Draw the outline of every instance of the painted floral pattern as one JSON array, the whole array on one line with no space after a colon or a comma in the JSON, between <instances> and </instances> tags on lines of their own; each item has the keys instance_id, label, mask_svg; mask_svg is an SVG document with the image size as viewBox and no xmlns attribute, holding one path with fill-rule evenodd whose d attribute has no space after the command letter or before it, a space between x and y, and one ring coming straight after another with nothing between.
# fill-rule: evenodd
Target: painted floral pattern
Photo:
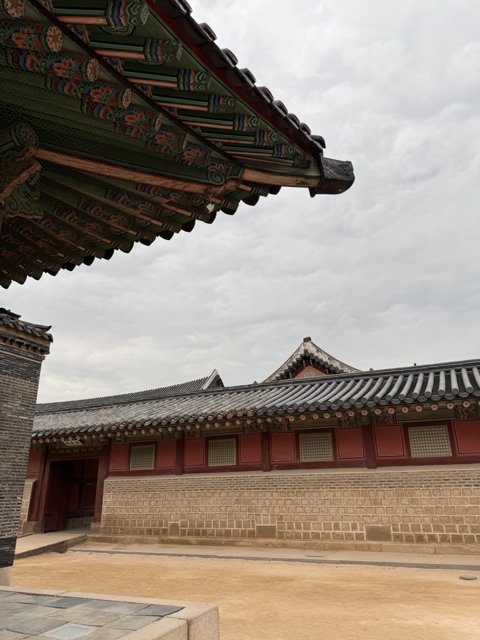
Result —
<instances>
[{"instance_id":1,"label":"painted floral pattern","mask_svg":"<svg viewBox=\"0 0 480 640\"><path fill-rule=\"evenodd\" d=\"M3 14L9 17L15 18L19 18L23 16L25 9L25 5L23 0L0 0L0 17Z\"/></svg>"}]
</instances>

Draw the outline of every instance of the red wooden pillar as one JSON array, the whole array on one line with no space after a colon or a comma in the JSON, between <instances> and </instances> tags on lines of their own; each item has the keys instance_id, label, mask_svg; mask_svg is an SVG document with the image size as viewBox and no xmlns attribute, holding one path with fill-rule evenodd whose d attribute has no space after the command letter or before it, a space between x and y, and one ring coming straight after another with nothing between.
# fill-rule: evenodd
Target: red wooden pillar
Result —
<instances>
[{"instance_id":1,"label":"red wooden pillar","mask_svg":"<svg viewBox=\"0 0 480 640\"><path fill-rule=\"evenodd\" d=\"M110 449L110 446L105 448L103 453L99 460L98 467L95 499L95 503L93 521L95 523L101 522L103 501L104 482L108 472L108 465Z\"/></svg>"},{"instance_id":2,"label":"red wooden pillar","mask_svg":"<svg viewBox=\"0 0 480 640\"><path fill-rule=\"evenodd\" d=\"M37 477L32 495L28 513L27 520L31 522L37 522L39 518L39 513L40 501L44 484L48 445L45 445L41 452L42 454Z\"/></svg>"},{"instance_id":3,"label":"red wooden pillar","mask_svg":"<svg viewBox=\"0 0 480 640\"><path fill-rule=\"evenodd\" d=\"M270 471L272 467L271 462L271 456L270 435L270 431L266 431L261 433L262 457L262 471Z\"/></svg>"},{"instance_id":4,"label":"red wooden pillar","mask_svg":"<svg viewBox=\"0 0 480 640\"><path fill-rule=\"evenodd\" d=\"M51 462L47 445L45 453L45 463L42 474L42 481L39 487L38 498L38 510L37 514L38 522L37 526L39 533L44 533L45 521L45 511L47 492L50 476Z\"/></svg>"},{"instance_id":5,"label":"red wooden pillar","mask_svg":"<svg viewBox=\"0 0 480 640\"><path fill-rule=\"evenodd\" d=\"M184 436L183 435L176 440L176 452L175 475L182 475L184 471Z\"/></svg>"},{"instance_id":6,"label":"red wooden pillar","mask_svg":"<svg viewBox=\"0 0 480 640\"><path fill-rule=\"evenodd\" d=\"M363 427L364 440L365 446L366 464L367 468L377 468L378 465L377 460L375 446L373 430L373 426L369 424Z\"/></svg>"}]
</instances>

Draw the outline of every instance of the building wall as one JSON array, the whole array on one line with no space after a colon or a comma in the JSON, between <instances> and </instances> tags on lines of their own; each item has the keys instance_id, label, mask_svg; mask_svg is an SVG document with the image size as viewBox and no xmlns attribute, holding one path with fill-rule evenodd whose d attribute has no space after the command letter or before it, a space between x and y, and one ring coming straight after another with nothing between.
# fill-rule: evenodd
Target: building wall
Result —
<instances>
[{"instance_id":1,"label":"building wall","mask_svg":"<svg viewBox=\"0 0 480 640\"><path fill-rule=\"evenodd\" d=\"M41 363L44 358L0 343L0 568L12 565L20 516L30 441Z\"/></svg>"},{"instance_id":2,"label":"building wall","mask_svg":"<svg viewBox=\"0 0 480 640\"><path fill-rule=\"evenodd\" d=\"M205 538L221 540L244 539L272 539L302 543L327 542L375 542L480 544L480 464L454 466L338 470L332 469L292 470L287 471L197 474L178 476L165 475L136 477L121 476L109 477L105 480L102 520L96 531L108 535L161 536L173 538Z\"/></svg>"},{"instance_id":3,"label":"building wall","mask_svg":"<svg viewBox=\"0 0 480 640\"><path fill-rule=\"evenodd\" d=\"M31 485L27 484L22 510L23 518L29 511L32 522L24 521L22 531L27 532L41 525L48 477L49 461L100 456L106 465L99 475L93 530L106 535L157 536L175 538L207 538L220 540L268 538L291 543L369 542L388 541L401 543L480 544L480 420L438 422L372 426L371 430L357 425L339 428L225 435L171 440L143 440L128 442L112 442L91 451L32 450L28 468L29 478L37 481L32 508L27 505ZM331 455L322 460L302 459L301 438L316 433L327 436ZM441 448L435 452L435 442L430 441L426 450L432 457L412 457L411 429L419 429L423 438L427 431L440 439ZM213 465L209 445L230 440L234 454L224 466Z\"/></svg>"}]
</instances>

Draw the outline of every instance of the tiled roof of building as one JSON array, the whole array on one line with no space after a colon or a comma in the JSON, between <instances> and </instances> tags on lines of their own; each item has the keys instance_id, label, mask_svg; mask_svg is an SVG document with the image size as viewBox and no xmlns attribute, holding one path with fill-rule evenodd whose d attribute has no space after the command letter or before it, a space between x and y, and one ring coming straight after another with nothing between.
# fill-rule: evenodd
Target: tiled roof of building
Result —
<instances>
[{"instance_id":1,"label":"tiled roof of building","mask_svg":"<svg viewBox=\"0 0 480 640\"><path fill-rule=\"evenodd\" d=\"M300 345L286 361L274 372L263 381L270 382L277 380L292 378L300 366L309 364L316 365L332 374L343 373L353 373L359 370L340 361L329 354L315 344L310 337L305 337Z\"/></svg>"},{"instance_id":2,"label":"tiled roof of building","mask_svg":"<svg viewBox=\"0 0 480 640\"><path fill-rule=\"evenodd\" d=\"M110 259L116 250L129 252L136 241L149 246L158 237L168 240L181 231L191 232L197 222L212 223L218 213L234 214L241 202L251 205L286 186L309 189L310 195L342 193L352 185L354 178L351 162L324 158L325 142L263 86L257 86L253 72L238 67L235 54L214 44L217 36L207 24L199 24L191 17L192 9L186 0L135 0L55 2L51 0L26 0L0 3L2 30L0 41L0 203L1 207L0 286L8 287L13 280L22 283L29 277L40 278L44 272L54 275L61 269L70 270L99 258Z\"/></svg>"},{"instance_id":3,"label":"tiled roof of building","mask_svg":"<svg viewBox=\"0 0 480 640\"><path fill-rule=\"evenodd\" d=\"M52 334L48 333L52 326L46 326L23 321L20 315L16 314L11 311L4 308L0 308L0 327L5 326L33 336L47 340L51 342L53 341Z\"/></svg>"},{"instance_id":4,"label":"tiled roof of building","mask_svg":"<svg viewBox=\"0 0 480 640\"><path fill-rule=\"evenodd\" d=\"M135 400L117 405L108 405L67 411L63 410L37 413L34 425L34 437L52 434L73 434L97 432L110 432L120 429L154 428L174 427L180 430L192 426L228 420L290 415L323 411L403 406L415 403L434 403L480 396L480 360L465 361L385 370L341 374L301 380L288 380L176 395L141 401Z\"/></svg>"},{"instance_id":5,"label":"tiled roof of building","mask_svg":"<svg viewBox=\"0 0 480 640\"><path fill-rule=\"evenodd\" d=\"M156 400L167 397L204 391L208 389L216 389L224 387L222 380L216 369L209 376L199 379L165 387L123 394L85 399L47 403L40 403L36 405L36 415L85 410L103 407L115 407L126 404L139 403Z\"/></svg>"}]
</instances>

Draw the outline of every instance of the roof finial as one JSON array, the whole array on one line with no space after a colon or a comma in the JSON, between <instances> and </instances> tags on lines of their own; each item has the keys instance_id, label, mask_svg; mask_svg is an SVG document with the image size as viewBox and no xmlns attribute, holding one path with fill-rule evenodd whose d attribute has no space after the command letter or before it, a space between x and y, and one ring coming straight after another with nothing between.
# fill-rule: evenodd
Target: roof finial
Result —
<instances>
[{"instance_id":1,"label":"roof finial","mask_svg":"<svg viewBox=\"0 0 480 640\"><path fill-rule=\"evenodd\" d=\"M304 344L306 342L311 342L311 337L304 337L303 340Z\"/></svg>"}]
</instances>

